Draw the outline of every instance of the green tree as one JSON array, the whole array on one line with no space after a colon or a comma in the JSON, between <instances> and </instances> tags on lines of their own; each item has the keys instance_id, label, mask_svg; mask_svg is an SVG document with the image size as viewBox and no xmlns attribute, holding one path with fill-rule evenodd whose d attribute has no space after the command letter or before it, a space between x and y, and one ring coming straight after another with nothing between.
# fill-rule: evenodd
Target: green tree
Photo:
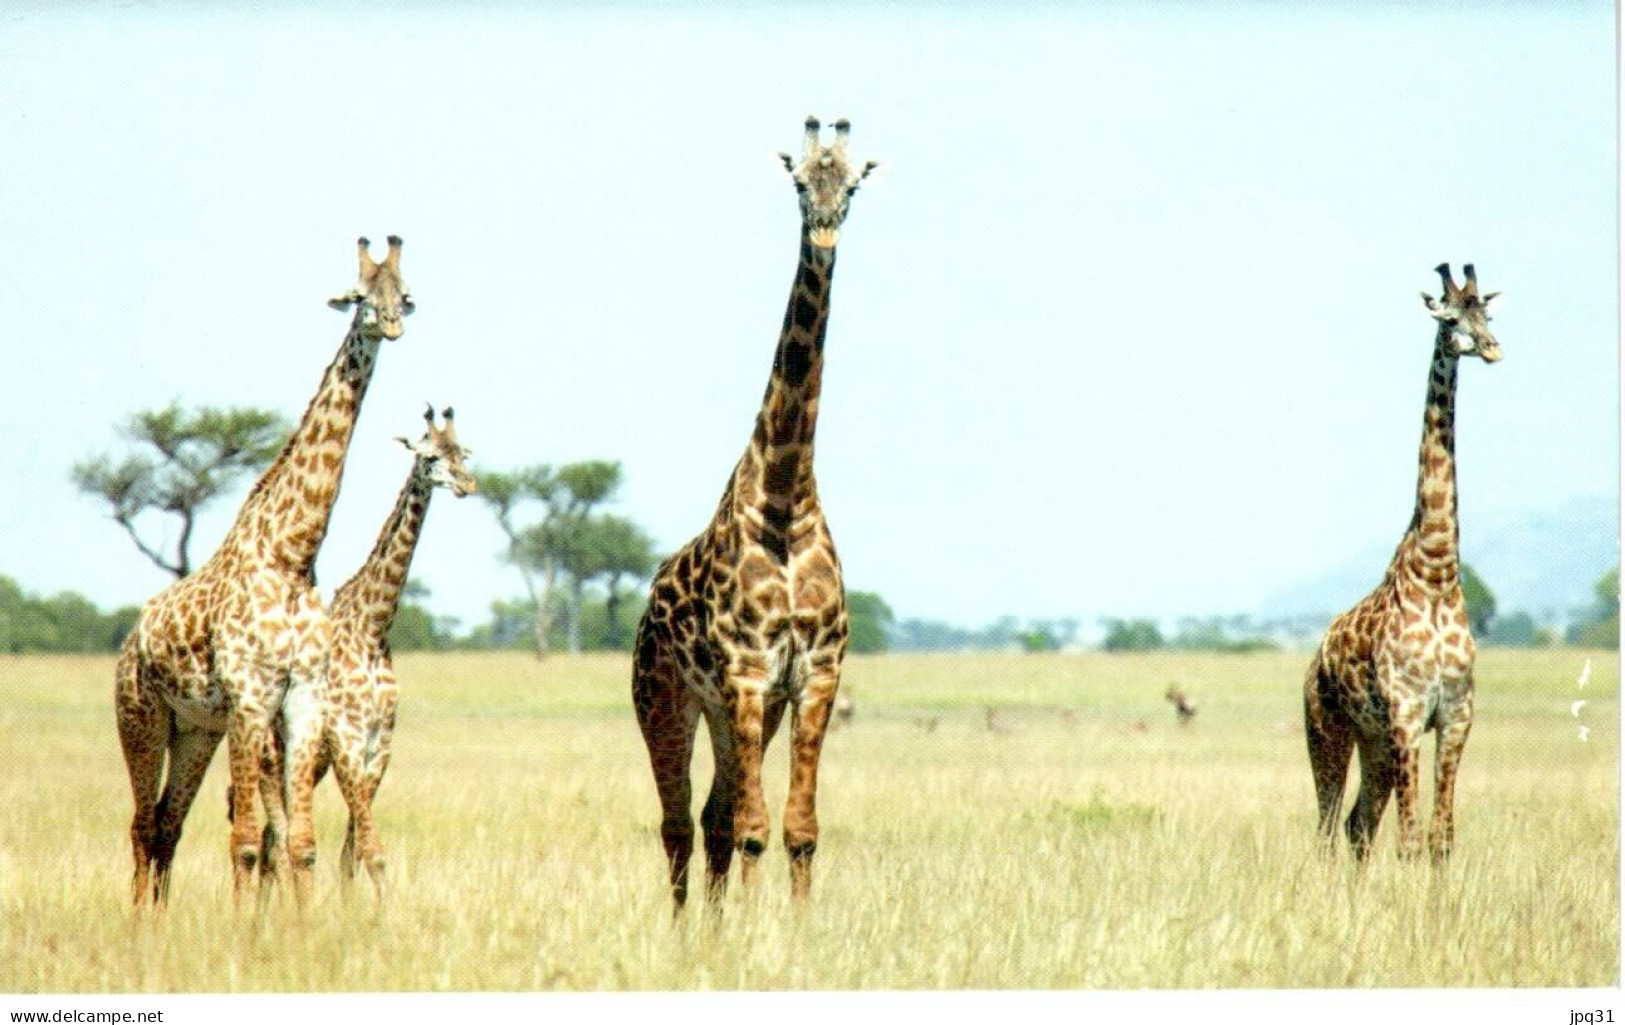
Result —
<instances>
[{"instance_id":1,"label":"green tree","mask_svg":"<svg viewBox=\"0 0 1625 1025\"><path fill-rule=\"evenodd\" d=\"M1543 646L1544 641L1535 621L1526 611L1518 610L1505 615L1497 616L1483 641L1488 644L1511 647L1534 647Z\"/></svg>"},{"instance_id":2,"label":"green tree","mask_svg":"<svg viewBox=\"0 0 1625 1025\"><path fill-rule=\"evenodd\" d=\"M399 651L418 650L440 651L450 649L455 643L454 631L450 623L436 618L421 602L432 594L429 588L416 579L409 579L404 588L389 633L390 649Z\"/></svg>"},{"instance_id":3,"label":"green tree","mask_svg":"<svg viewBox=\"0 0 1625 1025\"><path fill-rule=\"evenodd\" d=\"M492 508L509 542L506 558L520 570L536 615L534 633L536 655L540 658L549 647L554 591L562 576L569 589L564 606L569 651L581 650L581 610L586 584L600 570L600 560L591 549L593 513L598 506L612 499L623 479L620 462L592 460L567 465L554 469L544 464L525 468L511 474L479 473L480 495ZM527 525L520 525L515 512L527 501L539 507L539 516Z\"/></svg>"},{"instance_id":4,"label":"green tree","mask_svg":"<svg viewBox=\"0 0 1625 1025\"><path fill-rule=\"evenodd\" d=\"M1155 620L1139 619L1128 620L1109 618L1102 621L1108 632L1102 643L1103 650L1112 652L1157 650L1163 647L1164 641Z\"/></svg>"},{"instance_id":5,"label":"green tree","mask_svg":"<svg viewBox=\"0 0 1625 1025\"><path fill-rule=\"evenodd\" d=\"M105 615L85 597L72 592L63 592L49 598L41 598L27 593L12 579L0 575L0 651L12 653L37 652L107 652L117 650L138 616L138 608L126 607Z\"/></svg>"},{"instance_id":6,"label":"green tree","mask_svg":"<svg viewBox=\"0 0 1625 1025\"><path fill-rule=\"evenodd\" d=\"M884 652L890 648L891 635L895 622L894 612L878 593L863 591L847 591L846 597L849 631L849 651L862 654Z\"/></svg>"},{"instance_id":7,"label":"green tree","mask_svg":"<svg viewBox=\"0 0 1625 1025\"><path fill-rule=\"evenodd\" d=\"M1597 582L1594 588L1595 599L1587 620L1571 629L1569 642L1591 647L1617 648L1619 644L1619 570L1617 566L1603 575Z\"/></svg>"},{"instance_id":8,"label":"green tree","mask_svg":"<svg viewBox=\"0 0 1625 1025\"><path fill-rule=\"evenodd\" d=\"M1496 599L1493 593L1478 574L1466 563L1460 565L1460 582L1467 610L1470 626L1475 635L1487 636L1496 613Z\"/></svg>"},{"instance_id":9,"label":"green tree","mask_svg":"<svg viewBox=\"0 0 1625 1025\"><path fill-rule=\"evenodd\" d=\"M125 530L142 554L178 579L191 572L190 543L199 510L229 489L240 476L264 468L275 458L291 428L278 413L262 409L201 407L189 413L174 402L162 409L134 413L118 432L138 449L117 464L106 454L92 456L73 465L69 476L82 492L105 500L111 510L111 518ZM150 542L136 524L148 511L179 518L179 531L172 544Z\"/></svg>"},{"instance_id":10,"label":"green tree","mask_svg":"<svg viewBox=\"0 0 1625 1025\"><path fill-rule=\"evenodd\" d=\"M614 650L630 649L631 636L621 619L621 585L623 578L635 581L647 578L654 570L657 560L652 539L635 523L628 518L613 514L601 514L584 521L570 556L572 578L577 581L602 580L605 589L603 647Z\"/></svg>"},{"instance_id":11,"label":"green tree","mask_svg":"<svg viewBox=\"0 0 1625 1025\"><path fill-rule=\"evenodd\" d=\"M1019 638L1023 652L1038 653L1057 651L1059 647L1059 641L1049 630L1039 626L1035 626L1020 634Z\"/></svg>"},{"instance_id":12,"label":"green tree","mask_svg":"<svg viewBox=\"0 0 1625 1025\"><path fill-rule=\"evenodd\" d=\"M529 561L524 556L526 534L543 527L552 514L559 487L551 466L538 464L507 473L492 471L476 471L479 498L491 506L508 544L504 557L521 575L529 601L531 632L534 654L540 660L547 650L551 622L549 601L557 569L556 565L550 564L545 568L539 592ZM527 527L519 524L516 518L521 507L529 502L538 503L542 510L542 520Z\"/></svg>"}]
</instances>

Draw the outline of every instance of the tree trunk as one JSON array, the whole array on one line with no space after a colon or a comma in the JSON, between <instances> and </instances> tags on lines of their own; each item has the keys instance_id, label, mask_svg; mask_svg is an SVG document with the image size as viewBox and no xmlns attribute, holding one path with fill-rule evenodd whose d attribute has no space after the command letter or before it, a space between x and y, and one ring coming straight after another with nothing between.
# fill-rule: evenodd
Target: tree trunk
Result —
<instances>
[{"instance_id":1,"label":"tree trunk","mask_svg":"<svg viewBox=\"0 0 1625 1025\"><path fill-rule=\"evenodd\" d=\"M551 597L556 575L556 564L550 560L546 563L543 578L543 582L540 594L532 594L535 612L533 626L536 658L540 660L544 658L548 649L548 639L551 627Z\"/></svg>"},{"instance_id":2,"label":"tree trunk","mask_svg":"<svg viewBox=\"0 0 1625 1025\"><path fill-rule=\"evenodd\" d=\"M621 650L621 632L618 617L620 598L618 591L618 576L611 575L607 583L607 595L605 601L606 626L605 631L605 647L611 650Z\"/></svg>"},{"instance_id":3,"label":"tree trunk","mask_svg":"<svg viewBox=\"0 0 1625 1025\"><path fill-rule=\"evenodd\" d=\"M568 635L568 649L573 655L581 652L581 642L580 627L584 585L579 578L572 576L571 583L571 596L569 612Z\"/></svg>"}]
</instances>

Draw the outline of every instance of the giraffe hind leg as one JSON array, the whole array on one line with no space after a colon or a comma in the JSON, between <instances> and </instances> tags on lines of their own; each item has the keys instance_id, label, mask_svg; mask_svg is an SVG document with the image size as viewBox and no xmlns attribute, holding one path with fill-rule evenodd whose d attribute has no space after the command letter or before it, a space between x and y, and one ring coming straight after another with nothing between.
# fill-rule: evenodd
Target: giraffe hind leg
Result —
<instances>
[{"instance_id":1,"label":"giraffe hind leg","mask_svg":"<svg viewBox=\"0 0 1625 1025\"><path fill-rule=\"evenodd\" d=\"M1369 856L1379 824L1395 785L1395 759L1386 737L1370 738L1359 739L1360 763L1360 790L1354 807L1346 823L1346 832L1357 859L1363 862Z\"/></svg>"},{"instance_id":2,"label":"giraffe hind leg","mask_svg":"<svg viewBox=\"0 0 1625 1025\"><path fill-rule=\"evenodd\" d=\"M1323 675L1318 657L1305 684L1305 732L1318 809L1318 831L1323 846L1328 852L1333 849L1354 739L1350 724L1330 705L1331 681Z\"/></svg>"},{"instance_id":3,"label":"giraffe hind leg","mask_svg":"<svg viewBox=\"0 0 1625 1025\"><path fill-rule=\"evenodd\" d=\"M185 819L223 734L199 729L177 728L172 730L168 745L168 777L156 811L157 833L153 852L154 898L161 903L167 900L171 869Z\"/></svg>"},{"instance_id":4,"label":"giraffe hind leg","mask_svg":"<svg viewBox=\"0 0 1625 1025\"><path fill-rule=\"evenodd\" d=\"M1438 731L1435 767L1435 780L1436 792L1433 819L1429 834L1429 852L1434 864L1441 864L1448 860L1453 846L1454 832L1454 795L1458 767L1472 723L1470 700L1465 706L1442 718Z\"/></svg>"},{"instance_id":5,"label":"giraffe hind leg","mask_svg":"<svg viewBox=\"0 0 1625 1025\"><path fill-rule=\"evenodd\" d=\"M674 911L680 911L687 901L688 865L693 851L694 830L690 806L692 798L690 766L700 710L688 699L684 687L666 653L650 631L647 618L640 625L633 676L632 694L635 711L649 754L662 809L661 835L667 858Z\"/></svg>"},{"instance_id":6,"label":"giraffe hind leg","mask_svg":"<svg viewBox=\"0 0 1625 1025\"><path fill-rule=\"evenodd\" d=\"M172 714L158 700L151 700L141 692L139 658L134 647L133 630L122 651L115 670L115 703L117 728L131 786L134 808L130 832L134 871L131 885L132 903L138 908L145 903L152 881L153 859L158 839L157 810Z\"/></svg>"},{"instance_id":7,"label":"giraffe hind leg","mask_svg":"<svg viewBox=\"0 0 1625 1025\"><path fill-rule=\"evenodd\" d=\"M701 815L707 864L706 898L716 901L724 895L734 852L734 825L735 805L738 793L739 772L731 725L725 712L707 710L705 714L712 746L714 769L713 782Z\"/></svg>"}]
</instances>

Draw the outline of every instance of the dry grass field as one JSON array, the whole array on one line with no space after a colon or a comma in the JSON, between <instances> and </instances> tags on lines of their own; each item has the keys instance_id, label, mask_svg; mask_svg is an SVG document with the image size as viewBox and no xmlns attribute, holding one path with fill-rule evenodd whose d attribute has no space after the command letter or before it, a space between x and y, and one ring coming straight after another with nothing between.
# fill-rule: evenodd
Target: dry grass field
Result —
<instances>
[{"instance_id":1,"label":"dry grass field","mask_svg":"<svg viewBox=\"0 0 1625 1025\"><path fill-rule=\"evenodd\" d=\"M1466 752L1458 799L1458 855L1445 871L1396 861L1391 809L1369 869L1317 857L1298 694L1307 655L889 656L851 659L846 679L859 713L826 743L820 805L823 832L810 906L792 909L783 848L771 847L757 892L731 891L717 918L696 904L677 924L669 919L655 795L629 702L625 659L460 655L402 657L403 700L393 765L377 802L394 888L381 906L364 882L346 899L336 873L344 810L331 782L319 792L318 905L301 917L283 900L259 914L230 912L222 755L190 816L167 913L137 922L126 907L130 799L110 713L111 659L0 658L0 992L881 988L1402 987L1615 985L1619 977L1619 656L1612 652L1481 652L1478 722ZM782 735L769 753L769 802L777 829L789 759ZM1161 694L1176 680L1201 704L1195 723L1182 729ZM711 773L704 741L696 758L698 803ZM1575 682L1587 659L1593 668L1583 693Z\"/></svg>"}]
</instances>

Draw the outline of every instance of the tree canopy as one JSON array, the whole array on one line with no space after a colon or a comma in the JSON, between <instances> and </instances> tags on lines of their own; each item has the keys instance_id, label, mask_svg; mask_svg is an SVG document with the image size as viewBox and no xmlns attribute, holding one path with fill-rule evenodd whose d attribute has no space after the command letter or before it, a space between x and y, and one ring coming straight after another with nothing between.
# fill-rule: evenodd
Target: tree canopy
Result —
<instances>
[{"instance_id":1,"label":"tree canopy","mask_svg":"<svg viewBox=\"0 0 1625 1025\"><path fill-rule=\"evenodd\" d=\"M1497 610L1496 597L1479 575L1466 563L1460 565L1460 581L1470 626L1474 634L1480 636L1488 635Z\"/></svg>"},{"instance_id":2,"label":"tree canopy","mask_svg":"<svg viewBox=\"0 0 1625 1025\"><path fill-rule=\"evenodd\" d=\"M630 519L596 510L613 499L623 480L620 462L592 460L557 467L539 464L508 473L478 473L481 497L491 506L509 543L504 557L521 572L534 613L533 642L538 658L548 649L554 608L554 587L562 580L567 585L564 606L569 651L581 650L582 613L588 583L602 579L608 592L605 604L606 628L612 646L620 647L626 631L620 621L621 585L624 578L641 579L651 572L656 562L652 540ZM531 521L523 524L520 517L528 513Z\"/></svg>"},{"instance_id":3,"label":"tree canopy","mask_svg":"<svg viewBox=\"0 0 1625 1025\"><path fill-rule=\"evenodd\" d=\"M1136 619L1128 620L1111 618L1103 621L1107 632L1102 644L1103 650L1112 652L1156 650L1163 647L1164 639L1155 621L1150 619Z\"/></svg>"},{"instance_id":4,"label":"tree canopy","mask_svg":"<svg viewBox=\"0 0 1625 1025\"><path fill-rule=\"evenodd\" d=\"M1594 586L1594 601L1585 621L1570 628L1568 640L1572 643L1593 647L1617 648L1619 644L1619 569L1616 565L1601 577Z\"/></svg>"},{"instance_id":5,"label":"tree canopy","mask_svg":"<svg viewBox=\"0 0 1625 1025\"><path fill-rule=\"evenodd\" d=\"M63 592L51 597L41 597L27 593L11 578L0 575L0 652L10 653L41 652L109 652L117 650L139 614L136 607L124 607L104 614L89 600L74 592Z\"/></svg>"},{"instance_id":6,"label":"tree canopy","mask_svg":"<svg viewBox=\"0 0 1625 1025\"><path fill-rule=\"evenodd\" d=\"M199 510L228 490L242 475L263 469L277 456L291 428L279 414L265 409L200 407L189 412L174 402L161 409L135 412L118 430L137 450L118 462L105 453L91 456L73 465L69 476L82 492L102 499L109 505L111 518L124 529L140 552L156 565L180 579L191 572L190 541ZM153 542L136 524L149 511L179 518L178 532L172 540Z\"/></svg>"},{"instance_id":7,"label":"tree canopy","mask_svg":"<svg viewBox=\"0 0 1625 1025\"><path fill-rule=\"evenodd\" d=\"M862 654L888 651L895 622L895 613L879 594L865 591L847 591L846 598L849 632L848 646L851 652Z\"/></svg>"}]
</instances>

